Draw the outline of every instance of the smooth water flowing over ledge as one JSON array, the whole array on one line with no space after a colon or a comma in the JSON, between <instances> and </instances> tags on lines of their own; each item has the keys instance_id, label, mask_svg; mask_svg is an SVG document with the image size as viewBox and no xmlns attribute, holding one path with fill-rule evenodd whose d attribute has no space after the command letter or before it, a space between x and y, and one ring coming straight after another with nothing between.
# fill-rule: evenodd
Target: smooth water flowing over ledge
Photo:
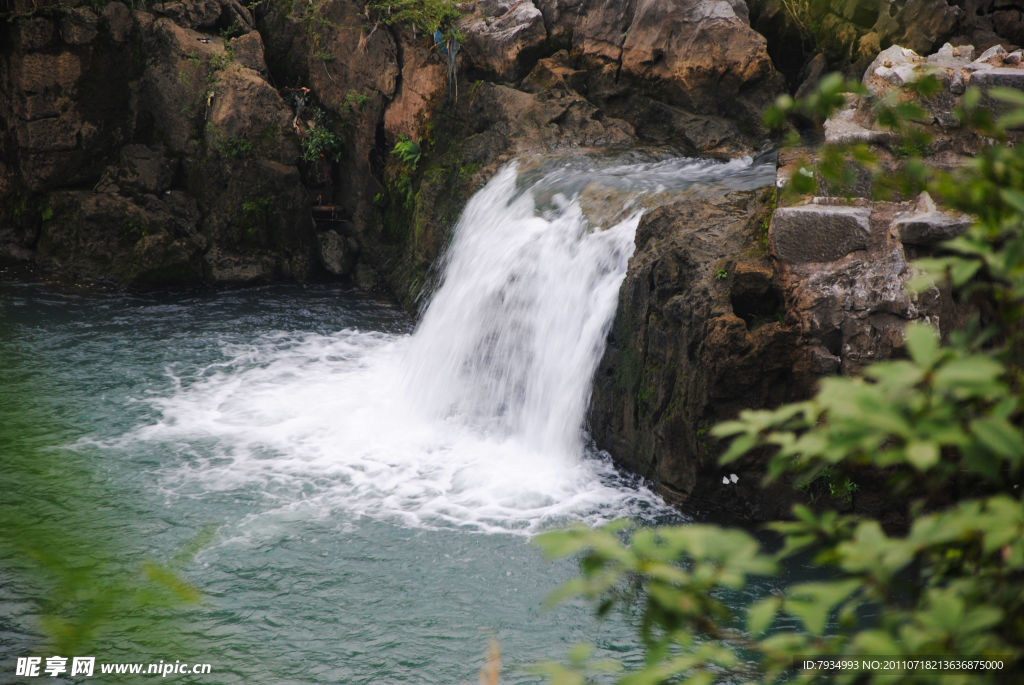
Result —
<instances>
[{"instance_id":1,"label":"smooth water flowing over ledge","mask_svg":"<svg viewBox=\"0 0 1024 685\"><path fill-rule=\"evenodd\" d=\"M499 639L504 655L503 683L539 682L518 666L547 658L562 658L575 641L596 640L601 651L627 660L639 658L632 626L622 620L597 623L584 606L541 609L545 597L576 571L571 563L545 564L527 536L578 519L592 524L626 515L653 521L674 517L659 500L589 449L581 427L594 366L600 356L644 196L665 190L665 183L638 183L647 167L573 167L570 163L543 172L506 170L475 198L447 260L448 272L417 333L404 315L386 304L330 287L280 286L202 294L176 293L150 296L57 294L36 286L2 285L1 402L23 406L48 426L44 444L58 468L89 474L88 485L56 488L46 514L56 526L96 530L97 545L118 542L129 549L124 564L170 557L200 529L213 524L217 535L184 573L208 598L181 622L180 632L194 647L166 656L213 664L217 682L455 683L473 681L491 634ZM5 618L0 624L0 645L6 655L30 654L34 607L18 584L0 583ZM580 197L611 190L621 216L603 224ZM690 184L727 166L685 159L670 176ZM135 634L113 635L107 660L132 661ZM32 390L30 396L5 394L15 377ZM731 162L734 173L749 173L751 163Z\"/></svg>"}]
</instances>

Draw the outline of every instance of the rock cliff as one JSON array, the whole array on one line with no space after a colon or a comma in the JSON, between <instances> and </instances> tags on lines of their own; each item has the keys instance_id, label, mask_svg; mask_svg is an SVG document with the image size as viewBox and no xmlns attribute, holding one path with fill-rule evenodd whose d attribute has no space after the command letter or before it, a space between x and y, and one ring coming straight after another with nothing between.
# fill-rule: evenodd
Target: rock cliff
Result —
<instances>
[{"instance_id":1,"label":"rock cliff","mask_svg":"<svg viewBox=\"0 0 1024 685\"><path fill-rule=\"evenodd\" d=\"M980 90L981 107L998 112L999 102L988 94L996 86L1024 91L1024 65L1021 55L996 46L977 56L973 47L946 45L928 57L897 45L879 54L863 75L867 96L847 96L848 105L823 123L825 140L834 145L866 143L885 173L875 178L847 157L848 182L837 188L820 178L823 197L803 197L784 192L794 175L813 169L822 148L813 146L781 152L776 192L767 204L743 195L711 196L666 207L644 216L638 231L637 249L622 289L612 337L595 382L590 418L594 438L625 467L652 480L668 498L687 502L687 509L757 519L786 516L790 497L784 484L772 493L761 490L761 462L755 457L731 465L724 473L717 463L718 447L707 439L707 428L745 408L767 407L808 397L822 375L858 373L868 363L904 354L903 332L908 321L925 320L945 334L963 325L968 313L945 292L934 288L915 294L907 289L913 258L940 254L940 243L965 231L972 219L938 207L928 193L875 200L887 175L901 173L909 157L903 141L875 123L876 105L903 85L930 75L937 79L940 90L919 101L927 115L916 126L925 163L938 168L961 166L985 142L952 116L969 84ZM832 503L884 512L892 503L873 501L869 492Z\"/></svg>"},{"instance_id":2,"label":"rock cliff","mask_svg":"<svg viewBox=\"0 0 1024 685\"><path fill-rule=\"evenodd\" d=\"M0 108L6 125L0 144L0 252L5 261L30 261L47 274L68 279L134 286L308 278L317 271L316 249L306 196L296 163L299 147L291 125L293 114L267 78L260 42L248 10L235 1L167 4L134 11L116 0L95 11L89 6L44 8L3 25L5 51L0 56ZM230 25L238 35L232 43L208 33Z\"/></svg>"}]
</instances>

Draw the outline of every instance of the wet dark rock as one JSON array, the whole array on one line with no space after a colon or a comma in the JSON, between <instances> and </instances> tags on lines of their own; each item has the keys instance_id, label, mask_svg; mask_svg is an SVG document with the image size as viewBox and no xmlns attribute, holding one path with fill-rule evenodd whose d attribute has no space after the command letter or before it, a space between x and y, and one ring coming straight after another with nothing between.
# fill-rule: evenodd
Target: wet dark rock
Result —
<instances>
[{"instance_id":1,"label":"wet dark rock","mask_svg":"<svg viewBox=\"0 0 1024 685\"><path fill-rule=\"evenodd\" d=\"M167 17L176 16L189 25L212 25L232 3L190 2L161 7L166 16L157 17L113 1L98 16L87 8L72 8L52 20L26 22L14 49L0 52L0 78L6 97L0 99L0 113L12 124L6 139L0 135L0 211L2 258L34 261L47 276L133 287L156 287L168 284L310 278L320 268L309 216L309 201L296 166L299 150L292 127L293 113L257 69L264 68L260 35L251 32L236 39L240 60L233 60L221 39L181 25Z\"/></svg>"},{"instance_id":2,"label":"wet dark rock","mask_svg":"<svg viewBox=\"0 0 1024 685\"><path fill-rule=\"evenodd\" d=\"M159 194L170 189L176 166L175 162L167 158L161 148L135 144L122 147L118 164L108 167L95 187L96 191L110 193L120 193L128 195L149 194Z\"/></svg>"},{"instance_id":3,"label":"wet dark rock","mask_svg":"<svg viewBox=\"0 0 1024 685\"><path fill-rule=\"evenodd\" d=\"M346 238L332 229L317 233L317 239L319 244L320 256L325 268L331 273L338 276L346 276L352 273L357 255L351 240Z\"/></svg>"},{"instance_id":4,"label":"wet dark rock","mask_svg":"<svg viewBox=\"0 0 1024 685\"><path fill-rule=\"evenodd\" d=\"M201 257L205 241L196 230L198 212L195 202L179 191L161 198L151 195L133 199L115 194L83 191L58 191L49 196L48 201L52 214L43 224L37 248L37 261L42 267L71 277L122 285L142 286L193 283L202 280L203 272Z\"/></svg>"},{"instance_id":5,"label":"wet dark rock","mask_svg":"<svg viewBox=\"0 0 1024 685\"><path fill-rule=\"evenodd\" d=\"M220 18L223 9L220 0L184 0L176 2L157 3L152 6L152 10L156 15L168 17L176 24L182 27L191 29L206 28L212 28Z\"/></svg>"},{"instance_id":6,"label":"wet dark rock","mask_svg":"<svg viewBox=\"0 0 1024 685\"><path fill-rule=\"evenodd\" d=\"M69 45L85 45L93 41L98 33L98 20L96 14L88 8L78 7L70 10L61 20L59 29L62 40Z\"/></svg>"},{"instance_id":7,"label":"wet dark rock","mask_svg":"<svg viewBox=\"0 0 1024 685\"><path fill-rule=\"evenodd\" d=\"M760 256L760 228L766 209L763 203L767 192L728 192L696 187L685 198L646 214L637 230L637 247L624 282L608 347L596 375L589 424L595 440L623 466L649 479L672 501L685 502L688 510L714 511L717 516L765 517L783 514L786 498L760 492L756 465L737 464L738 484L723 485L716 461L717 449L707 432L711 425L745 407L762 406L806 395L810 379L800 361L799 330L783 320L782 286L772 264Z\"/></svg>"}]
</instances>

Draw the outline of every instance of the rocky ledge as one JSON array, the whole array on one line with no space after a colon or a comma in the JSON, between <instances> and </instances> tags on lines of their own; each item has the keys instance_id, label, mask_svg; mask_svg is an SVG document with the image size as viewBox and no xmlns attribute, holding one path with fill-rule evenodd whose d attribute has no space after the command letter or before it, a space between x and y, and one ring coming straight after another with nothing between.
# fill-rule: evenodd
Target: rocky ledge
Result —
<instances>
[{"instance_id":1,"label":"rocky ledge","mask_svg":"<svg viewBox=\"0 0 1024 685\"><path fill-rule=\"evenodd\" d=\"M744 195L695 198L652 212L642 219L608 349L595 382L589 422L596 440L626 468L648 478L671 500L687 503L687 509L758 520L787 515L792 498L785 483L772 492L761 489L762 463L755 455L722 470L716 462L722 447L709 439L707 428L745 408L769 407L810 396L822 375L855 374L871 362L904 354L903 330L909 321L927 321L945 333L963 324L967 313L957 307L949 293L933 289L915 294L906 289L914 258L938 253L941 242L961 234L972 218L939 208L929 194L878 201L872 175L848 159L852 180L840 189L821 184L828 194L773 208L794 175L813 166L820 149L814 146L780 152L776 192L760 199ZM1024 67L1019 53L996 46L977 56L972 46L946 45L928 57L896 45L881 53L865 72L866 97L847 96L848 105L823 124L828 143L866 143L884 170L899 171L908 156L890 131L874 125L874 105L903 85L931 74L941 87L920 102L931 119L918 125L930 134L923 155L926 163L942 169L962 165L985 142L948 115L962 104L965 84L979 88L983 107L999 110L988 91L997 86L1024 90ZM899 516L897 503L873 501L868 491L831 504Z\"/></svg>"}]
</instances>

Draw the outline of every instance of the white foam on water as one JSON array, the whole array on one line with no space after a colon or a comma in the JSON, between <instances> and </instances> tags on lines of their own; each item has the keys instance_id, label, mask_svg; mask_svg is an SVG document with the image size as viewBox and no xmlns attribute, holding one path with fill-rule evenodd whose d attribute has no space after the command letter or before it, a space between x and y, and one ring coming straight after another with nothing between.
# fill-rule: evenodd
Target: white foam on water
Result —
<instances>
[{"instance_id":1,"label":"white foam on water","mask_svg":"<svg viewBox=\"0 0 1024 685\"><path fill-rule=\"evenodd\" d=\"M207 497L219 492L265 499L260 509L307 510L378 518L416 527L451 527L528 534L571 519L594 523L662 506L652 493L623 483L607 460L586 454L583 426L593 374L603 352L640 214L609 227L590 226L576 198L551 193L551 174L527 188L517 187L517 166L509 165L470 200L456 228L440 284L413 336L344 330L332 335L269 333L248 345L224 348L229 360L178 379L171 395L152 400L160 419L127 435L127 442L168 445L180 459L163 472L164 485L180 496ZM546 192L545 211L536 209L535 190Z\"/></svg>"}]
</instances>

